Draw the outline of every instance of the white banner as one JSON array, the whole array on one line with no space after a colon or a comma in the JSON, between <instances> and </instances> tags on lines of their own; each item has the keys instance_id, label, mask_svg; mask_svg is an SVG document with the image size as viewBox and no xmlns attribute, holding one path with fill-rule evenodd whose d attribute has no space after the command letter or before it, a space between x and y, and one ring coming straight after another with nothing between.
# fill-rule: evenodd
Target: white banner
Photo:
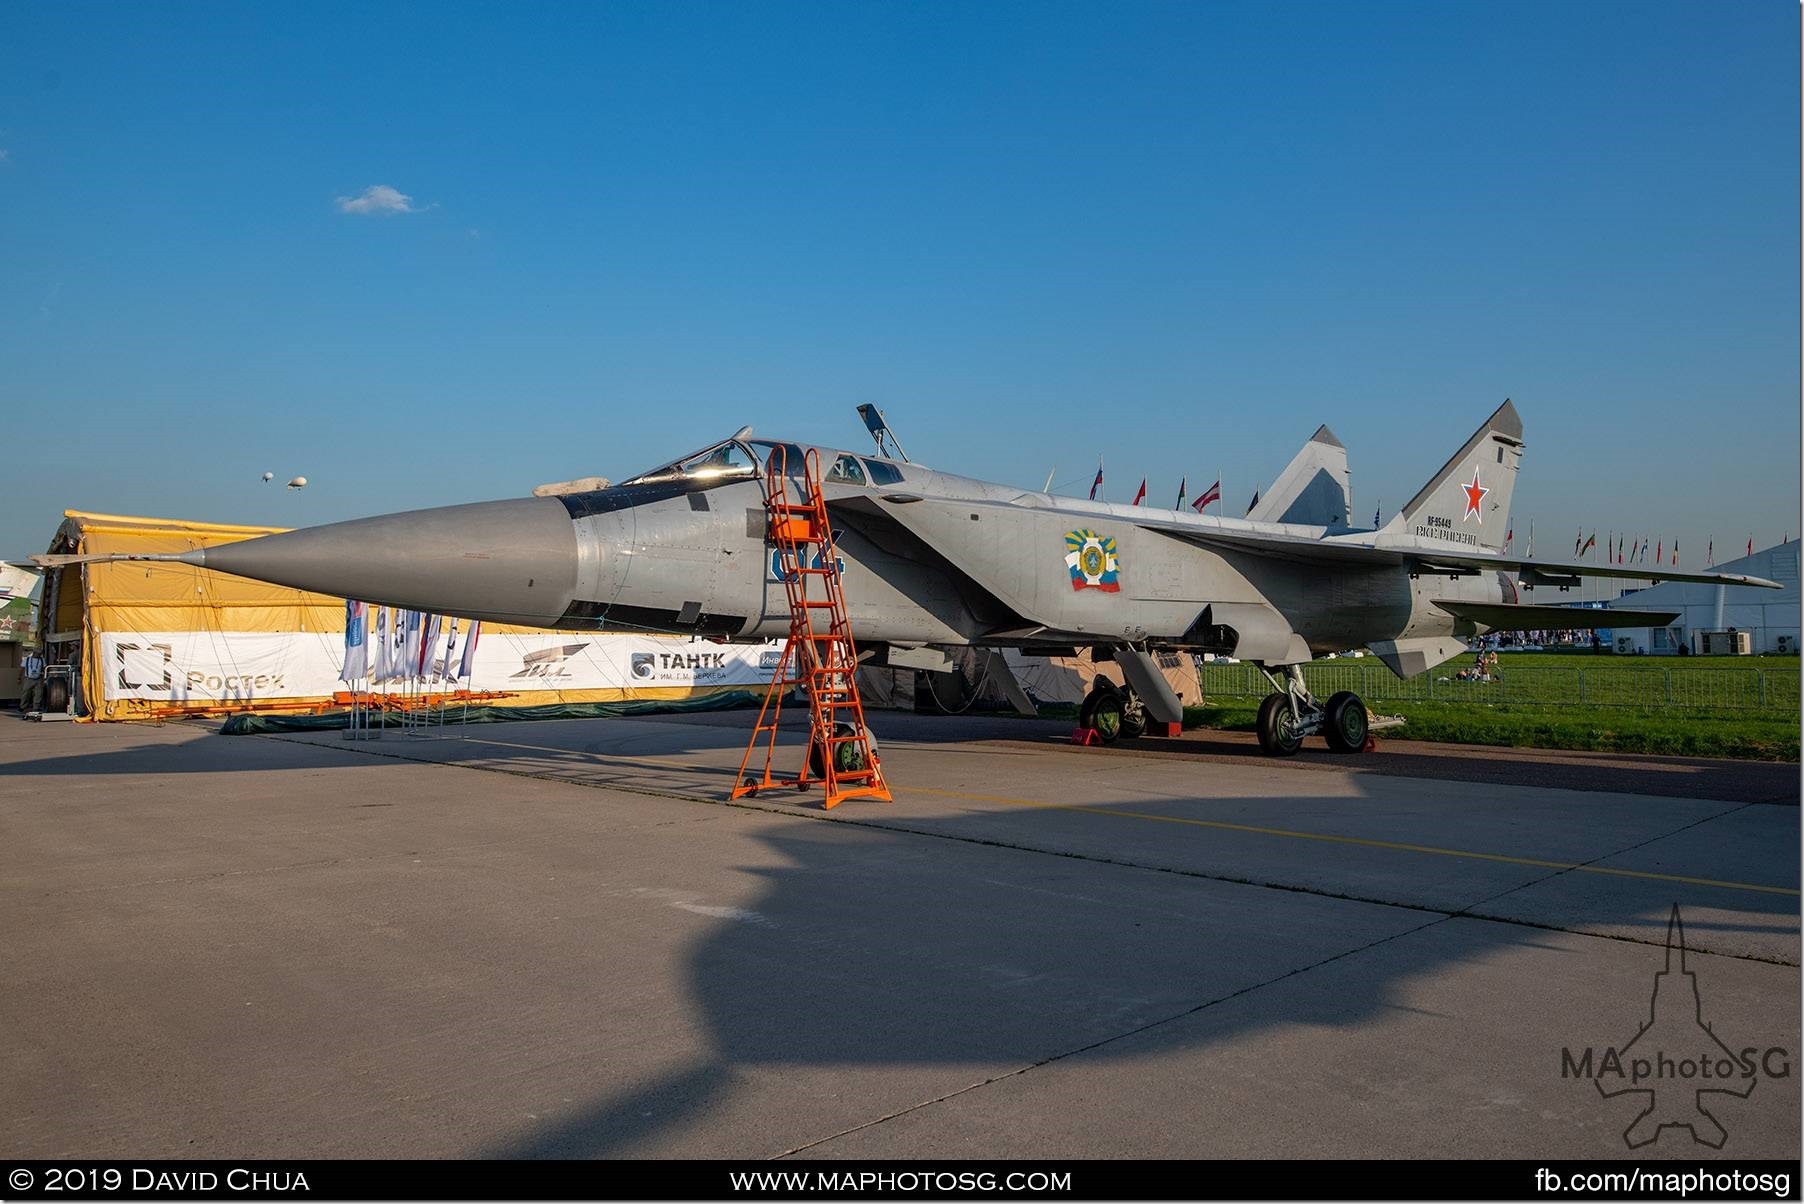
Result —
<instances>
[{"instance_id":1,"label":"white banner","mask_svg":"<svg viewBox=\"0 0 1804 1204\"><path fill-rule=\"evenodd\" d=\"M723 686L761 687L769 683L783 645L778 641L752 645L719 645L702 641L626 635L567 633L503 634L483 629L477 645L473 673L468 683L435 676L419 687L431 692L465 688L480 692L532 693L542 691ZM343 633L167 632L143 633L101 633L105 698L212 704L287 698L327 697L346 687L338 680L344 656ZM403 693L405 685L399 681L377 686L377 692Z\"/></svg>"}]
</instances>

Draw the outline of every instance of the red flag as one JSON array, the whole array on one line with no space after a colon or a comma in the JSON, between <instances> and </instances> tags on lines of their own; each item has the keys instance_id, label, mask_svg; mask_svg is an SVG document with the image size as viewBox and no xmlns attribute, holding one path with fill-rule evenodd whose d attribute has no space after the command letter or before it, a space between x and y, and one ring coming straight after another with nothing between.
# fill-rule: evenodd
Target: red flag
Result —
<instances>
[{"instance_id":1,"label":"red flag","mask_svg":"<svg viewBox=\"0 0 1804 1204\"><path fill-rule=\"evenodd\" d=\"M1747 555L1751 556L1753 552L1753 542L1751 536L1750 537L1747 544Z\"/></svg>"},{"instance_id":2,"label":"red flag","mask_svg":"<svg viewBox=\"0 0 1804 1204\"><path fill-rule=\"evenodd\" d=\"M1089 500L1095 500L1104 483L1104 476L1102 460L1100 456L1098 469L1089 493Z\"/></svg>"},{"instance_id":3,"label":"red flag","mask_svg":"<svg viewBox=\"0 0 1804 1204\"><path fill-rule=\"evenodd\" d=\"M1663 540L1656 542L1656 563L1663 563Z\"/></svg>"},{"instance_id":4,"label":"red flag","mask_svg":"<svg viewBox=\"0 0 1804 1204\"><path fill-rule=\"evenodd\" d=\"M1143 480L1132 502L1132 506L1138 506L1142 503L1147 491L1147 480L1143 476Z\"/></svg>"},{"instance_id":5,"label":"red flag","mask_svg":"<svg viewBox=\"0 0 1804 1204\"><path fill-rule=\"evenodd\" d=\"M1220 480L1218 480L1200 495L1192 505L1193 509L1199 513L1203 512L1206 506L1212 503L1218 503L1221 498Z\"/></svg>"}]
</instances>

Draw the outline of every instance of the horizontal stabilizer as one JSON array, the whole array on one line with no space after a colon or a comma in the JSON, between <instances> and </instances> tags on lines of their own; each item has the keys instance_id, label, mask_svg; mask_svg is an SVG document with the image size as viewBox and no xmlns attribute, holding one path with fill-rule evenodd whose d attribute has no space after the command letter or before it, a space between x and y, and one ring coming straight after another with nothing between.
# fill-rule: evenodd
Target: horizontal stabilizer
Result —
<instances>
[{"instance_id":1,"label":"horizontal stabilizer","mask_svg":"<svg viewBox=\"0 0 1804 1204\"><path fill-rule=\"evenodd\" d=\"M1599 609L1530 604L1487 603L1456 600L1435 600L1435 605L1455 617L1472 621L1492 630L1570 629L1589 630L1608 628L1664 627L1678 618L1678 612L1617 609Z\"/></svg>"}]
</instances>

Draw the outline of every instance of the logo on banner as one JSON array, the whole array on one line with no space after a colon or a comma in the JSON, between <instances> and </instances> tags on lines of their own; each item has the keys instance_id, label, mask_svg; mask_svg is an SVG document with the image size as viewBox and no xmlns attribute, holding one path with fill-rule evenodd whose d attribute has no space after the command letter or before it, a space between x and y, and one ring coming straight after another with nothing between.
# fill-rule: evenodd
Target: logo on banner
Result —
<instances>
[{"instance_id":1,"label":"logo on banner","mask_svg":"<svg viewBox=\"0 0 1804 1204\"><path fill-rule=\"evenodd\" d=\"M145 688L161 692L172 692L172 681L170 668L173 658L173 647L166 643L156 643L145 645L122 642L114 645L119 687L126 690ZM137 681L128 676L128 670L132 670L135 677L134 660L140 668L143 662L141 657L128 657L128 653L146 653L154 655L160 653L160 666L153 659L152 664L161 670L160 681Z\"/></svg>"},{"instance_id":2,"label":"logo on banner","mask_svg":"<svg viewBox=\"0 0 1804 1204\"><path fill-rule=\"evenodd\" d=\"M523 654L521 659L522 665L520 670L510 675L510 679L531 678L567 678L571 676L566 663L572 656L583 651L588 645L578 643L560 645Z\"/></svg>"},{"instance_id":3,"label":"logo on banner","mask_svg":"<svg viewBox=\"0 0 1804 1204\"><path fill-rule=\"evenodd\" d=\"M1120 569L1116 542L1113 538L1088 529L1080 529L1066 533L1065 542L1068 550L1065 558L1073 590L1093 588L1108 592L1118 592Z\"/></svg>"},{"instance_id":4,"label":"logo on banner","mask_svg":"<svg viewBox=\"0 0 1804 1204\"><path fill-rule=\"evenodd\" d=\"M631 673L634 678L645 680L651 680L656 674L656 655L646 652L636 652L631 654Z\"/></svg>"}]
</instances>

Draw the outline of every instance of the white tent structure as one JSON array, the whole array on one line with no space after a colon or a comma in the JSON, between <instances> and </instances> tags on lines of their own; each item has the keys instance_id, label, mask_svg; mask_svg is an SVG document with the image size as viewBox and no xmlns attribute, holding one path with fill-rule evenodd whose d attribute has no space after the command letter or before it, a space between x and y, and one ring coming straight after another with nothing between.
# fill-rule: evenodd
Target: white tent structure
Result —
<instances>
[{"instance_id":1,"label":"white tent structure","mask_svg":"<svg viewBox=\"0 0 1804 1204\"><path fill-rule=\"evenodd\" d=\"M1798 653L1800 636L1799 543L1789 541L1714 567L1723 571L1763 577L1782 584L1783 590L1667 581L1606 602L1608 608L1678 611L1678 617L1666 628L1614 628L1618 642L1651 655L1675 655L1682 646L1693 655L1704 652L1704 633L1732 630L1749 634L1749 651L1755 654Z\"/></svg>"}]
</instances>

